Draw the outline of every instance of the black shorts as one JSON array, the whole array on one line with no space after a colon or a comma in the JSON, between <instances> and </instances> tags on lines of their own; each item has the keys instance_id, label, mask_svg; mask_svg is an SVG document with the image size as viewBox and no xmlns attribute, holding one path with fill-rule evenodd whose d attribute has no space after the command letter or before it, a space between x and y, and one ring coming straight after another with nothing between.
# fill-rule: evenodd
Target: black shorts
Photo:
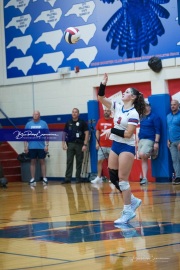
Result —
<instances>
[{"instance_id":1,"label":"black shorts","mask_svg":"<svg viewBox=\"0 0 180 270\"><path fill-rule=\"evenodd\" d=\"M44 149L29 149L28 155L30 159L37 159L35 158L41 159L45 159L46 155L46 153Z\"/></svg>"}]
</instances>

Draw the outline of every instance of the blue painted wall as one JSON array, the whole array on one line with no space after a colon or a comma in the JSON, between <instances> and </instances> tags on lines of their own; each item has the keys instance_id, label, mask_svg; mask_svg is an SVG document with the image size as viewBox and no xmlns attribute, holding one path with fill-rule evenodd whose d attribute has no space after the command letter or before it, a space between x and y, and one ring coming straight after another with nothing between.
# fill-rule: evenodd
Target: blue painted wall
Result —
<instances>
[{"instance_id":1,"label":"blue painted wall","mask_svg":"<svg viewBox=\"0 0 180 270\"><path fill-rule=\"evenodd\" d=\"M157 159L153 160L152 161L152 176L155 177L157 182L162 182L171 181L172 174L172 170L173 171L171 158L169 150L167 146L167 130L166 117L167 115L170 111L170 101L171 99L169 94L160 94L156 95L153 95L148 98L151 104L152 110L155 113L160 117L161 121L161 134L159 148L159 154Z\"/></svg>"}]
</instances>

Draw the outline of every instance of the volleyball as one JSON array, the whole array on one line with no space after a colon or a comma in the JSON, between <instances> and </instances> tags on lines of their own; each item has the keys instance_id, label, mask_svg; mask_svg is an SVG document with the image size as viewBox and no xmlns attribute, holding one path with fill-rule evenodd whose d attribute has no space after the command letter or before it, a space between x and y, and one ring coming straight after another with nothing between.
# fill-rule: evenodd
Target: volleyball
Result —
<instances>
[{"instance_id":1,"label":"volleyball","mask_svg":"<svg viewBox=\"0 0 180 270\"><path fill-rule=\"evenodd\" d=\"M64 33L64 38L66 42L70 44L74 44L77 43L80 38L80 32L78 28L72 27L70 27L66 29Z\"/></svg>"}]
</instances>

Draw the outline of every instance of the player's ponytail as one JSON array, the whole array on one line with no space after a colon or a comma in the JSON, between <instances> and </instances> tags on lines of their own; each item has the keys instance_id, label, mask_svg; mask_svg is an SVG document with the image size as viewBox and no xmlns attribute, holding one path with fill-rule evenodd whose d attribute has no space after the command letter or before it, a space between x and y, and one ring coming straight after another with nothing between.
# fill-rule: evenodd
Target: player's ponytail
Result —
<instances>
[{"instance_id":1,"label":"player's ponytail","mask_svg":"<svg viewBox=\"0 0 180 270\"><path fill-rule=\"evenodd\" d=\"M145 103L144 99L143 94L136 89L135 88L131 88L132 94L136 96L136 97L133 104L134 104L135 109L136 109L139 114L140 118L141 117L145 114Z\"/></svg>"}]
</instances>

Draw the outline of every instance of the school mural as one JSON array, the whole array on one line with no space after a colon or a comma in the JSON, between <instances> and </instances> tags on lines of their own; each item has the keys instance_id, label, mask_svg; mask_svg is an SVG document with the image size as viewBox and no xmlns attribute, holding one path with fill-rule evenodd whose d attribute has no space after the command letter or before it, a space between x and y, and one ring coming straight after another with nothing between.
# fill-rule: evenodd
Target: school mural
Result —
<instances>
[{"instance_id":1,"label":"school mural","mask_svg":"<svg viewBox=\"0 0 180 270\"><path fill-rule=\"evenodd\" d=\"M7 78L12 78L53 73L57 72L58 68L69 67L73 71L76 65L83 69L142 61L146 61L153 56L157 56L161 58L179 57L180 53L180 27L178 23L177 13L177 2L172 0L140 0L91 0L87 1L79 0L70 0L66 1L58 0L4 0L4 21L5 47ZM69 27L77 27L81 34L80 40L74 44L67 43L64 38L64 30Z\"/></svg>"}]
</instances>

